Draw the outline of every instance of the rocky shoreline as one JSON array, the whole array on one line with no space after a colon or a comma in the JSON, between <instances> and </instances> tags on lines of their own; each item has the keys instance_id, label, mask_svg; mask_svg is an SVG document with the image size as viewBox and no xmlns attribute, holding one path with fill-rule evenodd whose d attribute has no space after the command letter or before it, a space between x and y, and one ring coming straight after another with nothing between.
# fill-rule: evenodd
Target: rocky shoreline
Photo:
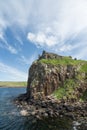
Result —
<instances>
[{"instance_id":1,"label":"rocky shoreline","mask_svg":"<svg viewBox=\"0 0 87 130\"><path fill-rule=\"evenodd\" d=\"M54 120L57 118L68 118L73 121L77 121L82 124L86 124L86 130L87 128L87 72L83 69L87 67L87 61L84 61L73 59L69 56L70 57L61 56L43 51L42 55L32 64L29 70L27 85L27 89L26 94L23 94L18 97L15 101L17 105L20 109L20 114L23 116L28 116L35 117L35 119L43 120L46 119L53 118Z\"/></svg>"},{"instance_id":2,"label":"rocky shoreline","mask_svg":"<svg viewBox=\"0 0 87 130\"><path fill-rule=\"evenodd\" d=\"M25 94L23 99L23 96L18 96L20 97L16 98L15 102L17 105L17 107L21 108L21 114L24 116L33 116L39 119L49 118L50 116L50 118L63 117L67 117L73 120L77 120L82 119L87 122L87 102L71 102L59 101L52 96L47 96L44 100L40 99L39 100L31 99L26 101L26 100L25 96L26 98Z\"/></svg>"}]
</instances>

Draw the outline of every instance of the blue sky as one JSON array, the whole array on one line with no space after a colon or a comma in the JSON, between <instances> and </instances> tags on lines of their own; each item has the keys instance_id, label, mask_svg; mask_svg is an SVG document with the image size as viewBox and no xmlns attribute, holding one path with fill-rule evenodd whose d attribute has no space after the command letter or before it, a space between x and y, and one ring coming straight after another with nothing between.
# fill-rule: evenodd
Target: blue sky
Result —
<instances>
[{"instance_id":1,"label":"blue sky","mask_svg":"<svg viewBox=\"0 0 87 130\"><path fill-rule=\"evenodd\" d=\"M83 59L87 60L87 28L87 0L0 0L0 81L23 81L27 80L28 70L30 66L35 59L37 59L38 55L42 53L43 50L56 53L62 55L70 55L79 59Z\"/></svg>"}]
</instances>

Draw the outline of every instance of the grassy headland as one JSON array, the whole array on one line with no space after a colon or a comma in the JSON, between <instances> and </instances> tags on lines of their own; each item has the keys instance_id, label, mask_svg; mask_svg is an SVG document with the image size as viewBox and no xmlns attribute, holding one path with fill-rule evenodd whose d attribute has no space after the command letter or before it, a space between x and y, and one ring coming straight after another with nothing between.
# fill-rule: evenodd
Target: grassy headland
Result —
<instances>
[{"instance_id":1,"label":"grassy headland","mask_svg":"<svg viewBox=\"0 0 87 130\"><path fill-rule=\"evenodd\" d=\"M16 82L12 81L0 81L0 87L26 87L27 86L27 82L26 81L20 82L21 81L18 82L14 81Z\"/></svg>"},{"instance_id":2,"label":"grassy headland","mask_svg":"<svg viewBox=\"0 0 87 130\"><path fill-rule=\"evenodd\" d=\"M73 59L70 57L66 57L68 56L64 57L63 57L59 59L42 59L38 61L41 63L42 63L54 65L75 65L84 64L83 68L82 69L82 70L85 69L87 70L87 61L83 60L79 60Z\"/></svg>"},{"instance_id":3,"label":"grassy headland","mask_svg":"<svg viewBox=\"0 0 87 130\"><path fill-rule=\"evenodd\" d=\"M68 78L64 81L63 81L62 85L59 86L57 90L54 90L56 91L52 94L59 99L76 99L76 101L79 97L79 100L83 101L87 100L87 86L86 88L87 84L87 61L83 60L72 59L72 57L62 56L64 57L62 57L58 59L54 58L55 59L41 59L37 62L42 63L53 66L54 69L56 65L56 67L60 70L61 68L60 66L64 67L69 65L70 67L70 65L74 67L75 67L75 76L71 78ZM59 72L61 76L61 71L59 71Z\"/></svg>"}]
</instances>

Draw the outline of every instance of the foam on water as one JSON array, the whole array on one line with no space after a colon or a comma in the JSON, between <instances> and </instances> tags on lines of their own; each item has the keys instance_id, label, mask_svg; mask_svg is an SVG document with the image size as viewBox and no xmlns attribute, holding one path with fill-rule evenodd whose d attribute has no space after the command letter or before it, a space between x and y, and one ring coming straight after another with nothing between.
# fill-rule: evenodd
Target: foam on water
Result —
<instances>
[{"instance_id":1,"label":"foam on water","mask_svg":"<svg viewBox=\"0 0 87 130\"><path fill-rule=\"evenodd\" d=\"M78 122L74 122L74 123L71 121L67 119L51 119L39 120L32 116L28 116L28 114L27 110L26 110L22 108L19 108L11 101L15 98L13 97L17 97L19 94L24 93L25 93L26 89L24 88L0 88L0 130L78 130L76 126L78 125Z\"/></svg>"}]
</instances>

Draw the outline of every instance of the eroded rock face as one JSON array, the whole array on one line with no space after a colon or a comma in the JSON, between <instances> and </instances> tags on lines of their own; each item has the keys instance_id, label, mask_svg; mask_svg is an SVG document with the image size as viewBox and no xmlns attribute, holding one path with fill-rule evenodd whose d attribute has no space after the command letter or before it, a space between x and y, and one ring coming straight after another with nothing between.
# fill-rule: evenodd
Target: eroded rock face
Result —
<instances>
[{"instance_id":1,"label":"eroded rock face","mask_svg":"<svg viewBox=\"0 0 87 130\"><path fill-rule=\"evenodd\" d=\"M32 65L29 70L29 74L27 86L27 94L29 98L33 98L35 99L39 98L43 98L48 95L52 94L59 86L63 85L65 80L71 78L75 78L76 73L75 68L76 70L75 66L71 65L55 65L57 66L50 64L40 63L39 60L44 59L50 59L55 58L59 59L63 57L55 54L43 52L42 56L40 56L38 60L32 64Z\"/></svg>"}]
</instances>

